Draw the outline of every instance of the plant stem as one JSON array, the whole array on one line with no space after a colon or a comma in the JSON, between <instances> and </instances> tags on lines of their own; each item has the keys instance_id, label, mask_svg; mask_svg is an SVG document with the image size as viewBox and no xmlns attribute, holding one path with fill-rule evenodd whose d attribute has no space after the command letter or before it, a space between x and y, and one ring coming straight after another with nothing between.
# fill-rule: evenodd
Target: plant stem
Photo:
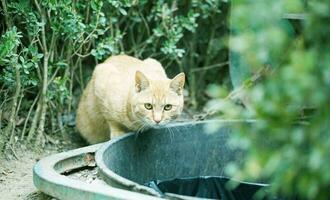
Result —
<instances>
[{"instance_id":1,"label":"plant stem","mask_svg":"<svg viewBox=\"0 0 330 200\"><path fill-rule=\"evenodd\" d=\"M9 135L13 135L16 124L16 119L15 119L17 111L18 99L21 92L21 82L20 73L17 63L15 66L15 74L16 84L15 91L12 102L10 118L5 130L4 134L0 136L0 152L3 151L6 144L9 139ZM7 4L6 0L1 0L2 5L5 18L6 25L8 29L12 27L12 22L10 17L8 13L6 4ZM15 51L17 51L17 48L15 48Z\"/></svg>"},{"instance_id":2,"label":"plant stem","mask_svg":"<svg viewBox=\"0 0 330 200\"><path fill-rule=\"evenodd\" d=\"M34 100L29 110L26 118L24 124L20 139L23 140L25 135L27 123L28 123L31 113L39 97L39 93L36 98Z\"/></svg>"},{"instance_id":3,"label":"plant stem","mask_svg":"<svg viewBox=\"0 0 330 200\"><path fill-rule=\"evenodd\" d=\"M12 138L14 137L14 132L13 132L16 126L16 114L18 102L18 99L20 95L21 91L21 84L20 73L18 67L16 64L15 69L16 84L14 96L12 101L11 112L8 124L5 130L4 134L4 138L1 139L4 141L0 141L0 151L3 150L5 144L9 138L9 137ZM11 141L9 141L6 145L8 147L9 144L10 146Z\"/></svg>"},{"instance_id":4,"label":"plant stem","mask_svg":"<svg viewBox=\"0 0 330 200\"><path fill-rule=\"evenodd\" d=\"M40 111L40 118L37 130L37 137L35 145L36 144L40 144L42 135L44 131L45 121L47 109L47 98L48 78L48 62L50 54L48 51L46 37L46 33L45 29L46 23L46 17L37 0L34 1L38 11L40 14L42 22L41 35L44 56L43 59L43 70L42 79L43 77L42 85L42 89L41 94L39 99ZM53 37L52 36L52 40L51 44L53 45L54 44Z\"/></svg>"}]
</instances>

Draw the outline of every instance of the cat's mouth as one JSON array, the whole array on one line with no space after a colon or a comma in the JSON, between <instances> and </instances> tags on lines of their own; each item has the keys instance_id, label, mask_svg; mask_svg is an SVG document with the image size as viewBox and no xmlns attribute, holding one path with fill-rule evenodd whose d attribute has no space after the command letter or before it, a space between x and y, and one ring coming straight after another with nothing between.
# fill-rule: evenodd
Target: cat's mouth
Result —
<instances>
[{"instance_id":1,"label":"cat's mouth","mask_svg":"<svg viewBox=\"0 0 330 200\"><path fill-rule=\"evenodd\" d=\"M152 127L155 128L160 128L164 126L166 124L155 123L155 125L154 123Z\"/></svg>"},{"instance_id":2,"label":"cat's mouth","mask_svg":"<svg viewBox=\"0 0 330 200\"><path fill-rule=\"evenodd\" d=\"M153 128L157 129L162 128L169 124L170 121L168 120L163 120L159 122L158 123L152 120L148 120L144 119L145 120L142 120L144 124L150 128Z\"/></svg>"},{"instance_id":3,"label":"cat's mouth","mask_svg":"<svg viewBox=\"0 0 330 200\"><path fill-rule=\"evenodd\" d=\"M154 122L152 125L152 127L157 129L158 128L162 128L166 126L169 122L167 121L162 121L159 123Z\"/></svg>"}]
</instances>

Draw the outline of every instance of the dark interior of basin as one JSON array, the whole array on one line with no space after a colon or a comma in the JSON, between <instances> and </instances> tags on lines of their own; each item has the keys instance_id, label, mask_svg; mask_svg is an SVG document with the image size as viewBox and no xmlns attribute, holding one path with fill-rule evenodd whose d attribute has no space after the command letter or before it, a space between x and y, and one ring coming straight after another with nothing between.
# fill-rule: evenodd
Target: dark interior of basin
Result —
<instances>
[{"instance_id":1,"label":"dark interior of basin","mask_svg":"<svg viewBox=\"0 0 330 200\"><path fill-rule=\"evenodd\" d=\"M213 133L209 133L204 129L211 124L220 122L205 122L185 125L180 125L170 128L155 129L138 135L132 135L116 142L109 146L105 151L103 155L103 159L107 167L119 175L130 180L140 184L144 184L152 180L161 180L186 177L209 176L223 176L225 167L230 162L241 162L243 156L243 152L237 149L232 149L228 143L232 133L231 124L224 126Z\"/></svg>"}]
</instances>

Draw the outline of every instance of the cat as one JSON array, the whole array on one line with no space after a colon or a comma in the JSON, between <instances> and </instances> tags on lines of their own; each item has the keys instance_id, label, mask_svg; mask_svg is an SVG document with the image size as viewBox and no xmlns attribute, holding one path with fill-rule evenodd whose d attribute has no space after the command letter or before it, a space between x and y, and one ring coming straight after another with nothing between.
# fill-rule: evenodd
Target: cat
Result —
<instances>
[{"instance_id":1,"label":"cat","mask_svg":"<svg viewBox=\"0 0 330 200\"><path fill-rule=\"evenodd\" d=\"M172 79L168 78L162 65L154 59L150 58L142 60L125 55L117 55L109 58L103 63L96 66L91 79L84 90L78 106L77 112L76 123L78 130L85 140L91 144L102 142L122 135L131 131L140 132L158 126L162 126L179 116L182 111L184 102L183 91L185 80L185 73L180 73Z\"/></svg>"}]
</instances>

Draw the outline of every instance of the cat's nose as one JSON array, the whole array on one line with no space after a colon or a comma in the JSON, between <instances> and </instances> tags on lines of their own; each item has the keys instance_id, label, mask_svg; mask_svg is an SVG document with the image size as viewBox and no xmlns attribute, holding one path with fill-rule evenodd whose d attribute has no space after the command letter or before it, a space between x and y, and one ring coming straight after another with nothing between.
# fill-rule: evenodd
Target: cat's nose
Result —
<instances>
[{"instance_id":1,"label":"cat's nose","mask_svg":"<svg viewBox=\"0 0 330 200\"><path fill-rule=\"evenodd\" d=\"M161 120L162 119L154 119L155 123L159 124Z\"/></svg>"},{"instance_id":2,"label":"cat's nose","mask_svg":"<svg viewBox=\"0 0 330 200\"><path fill-rule=\"evenodd\" d=\"M155 123L159 124L160 123L162 118L162 114L159 112L155 112L153 116L153 119Z\"/></svg>"}]
</instances>

